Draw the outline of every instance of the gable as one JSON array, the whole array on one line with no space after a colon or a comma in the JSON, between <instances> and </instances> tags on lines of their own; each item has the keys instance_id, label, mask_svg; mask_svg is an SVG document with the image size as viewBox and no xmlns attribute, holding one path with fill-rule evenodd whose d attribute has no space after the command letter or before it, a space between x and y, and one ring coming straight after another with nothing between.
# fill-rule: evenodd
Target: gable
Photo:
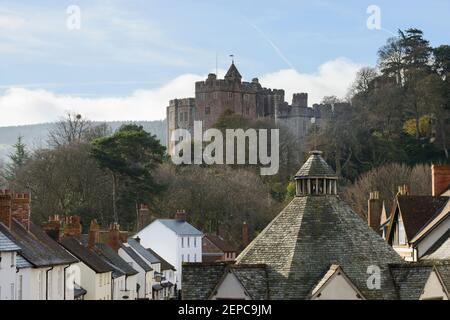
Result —
<instances>
[{"instance_id":1,"label":"gable","mask_svg":"<svg viewBox=\"0 0 450 320\"><path fill-rule=\"evenodd\" d=\"M448 295L439 275L436 271L437 270L433 270L425 284L423 291L419 299L422 300L447 300L449 299Z\"/></svg>"},{"instance_id":2,"label":"gable","mask_svg":"<svg viewBox=\"0 0 450 320\"><path fill-rule=\"evenodd\" d=\"M351 281L345 275L339 267L335 270L330 270L331 274L328 272L324 277L318 284L312 293L311 300L359 300L363 299L363 298L359 291Z\"/></svg>"},{"instance_id":3,"label":"gable","mask_svg":"<svg viewBox=\"0 0 450 320\"><path fill-rule=\"evenodd\" d=\"M218 285L215 290L212 294L211 299L214 300L251 300L248 294L239 280L236 276L232 271L228 271L226 275Z\"/></svg>"}]
</instances>

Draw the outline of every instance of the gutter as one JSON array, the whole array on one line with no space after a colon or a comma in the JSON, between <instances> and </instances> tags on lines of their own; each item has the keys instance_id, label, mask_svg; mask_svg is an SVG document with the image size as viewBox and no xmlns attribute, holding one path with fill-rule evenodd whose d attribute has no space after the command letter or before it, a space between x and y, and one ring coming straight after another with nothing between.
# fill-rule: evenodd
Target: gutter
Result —
<instances>
[{"instance_id":1,"label":"gutter","mask_svg":"<svg viewBox=\"0 0 450 320\"><path fill-rule=\"evenodd\" d=\"M63 268L64 285L64 290L63 299L66 300L66 294L67 286L66 273L66 269L68 269L71 265L70 263L69 265Z\"/></svg>"},{"instance_id":2,"label":"gutter","mask_svg":"<svg viewBox=\"0 0 450 320\"><path fill-rule=\"evenodd\" d=\"M48 272L54 269L54 267L53 265L50 269L46 270L46 300L48 300Z\"/></svg>"}]
</instances>

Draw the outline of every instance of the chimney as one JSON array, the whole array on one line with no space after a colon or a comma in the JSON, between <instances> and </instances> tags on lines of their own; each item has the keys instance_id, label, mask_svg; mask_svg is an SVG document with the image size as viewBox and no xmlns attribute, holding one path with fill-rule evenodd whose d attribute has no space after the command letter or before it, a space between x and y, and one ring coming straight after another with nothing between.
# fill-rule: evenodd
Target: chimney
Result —
<instances>
[{"instance_id":1,"label":"chimney","mask_svg":"<svg viewBox=\"0 0 450 320\"><path fill-rule=\"evenodd\" d=\"M177 210L175 217L176 220L181 221L186 221L187 216L187 212L186 214L185 210Z\"/></svg>"},{"instance_id":2,"label":"chimney","mask_svg":"<svg viewBox=\"0 0 450 320\"><path fill-rule=\"evenodd\" d=\"M217 226L217 230L216 232L217 236L218 236L223 239L224 237L224 229L222 224L220 223L219 222Z\"/></svg>"},{"instance_id":3,"label":"chimney","mask_svg":"<svg viewBox=\"0 0 450 320\"><path fill-rule=\"evenodd\" d=\"M59 217L59 215L50 215L48 218L48 222L44 223L42 227L45 232L53 239L56 241L59 241L61 236L61 223Z\"/></svg>"},{"instance_id":4,"label":"chimney","mask_svg":"<svg viewBox=\"0 0 450 320\"><path fill-rule=\"evenodd\" d=\"M409 195L409 187L405 184L401 186L398 186L398 195L403 196Z\"/></svg>"},{"instance_id":5,"label":"chimney","mask_svg":"<svg viewBox=\"0 0 450 320\"><path fill-rule=\"evenodd\" d=\"M120 225L116 223L112 223L110 226L108 236L108 245L117 253L121 245L120 232Z\"/></svg>"},{"instance_id":6,"label":"chimney","mask_svg":"<svg viewBox=\"0 0 450 320\"><path fill-rule=\"evenodd\" d=\"M248 226L246 222L244 221L242 225L242 246L243 248L247 247L249 243L249 239Z\"/></svg>"},{"instance_id":7,"label":"chimney","mask_svg":"<svg viewBox=\"0 0 450 320\"><path fill-rule=\"evenodd\" d=\"M148 206L144 204L141 204L139 207L138 213L137 230L138 231L142 230L142 229L150 223L150 212Z\"/></svg>"},{"instance_id":8,"label":"chimney","mask_svg":"<svg viewBox=\"0 0 450 320\"><path fill-rule=\"evenodd\" d=\"M29 194L25 193L26 194L13 194L12 196L11 215L12 219L15 219L24 226L26 230L30 230L30 208L31 200Z\"/></svg>"},{"instance_id":9,"label":"chimney","mask_svg":"<svg viewBox=\"0 0 450 320\"><path fill-rule=\"evenodd\" d=\"M435 196L439 196L443 194L450 186L450 165L432 165L432 195Z\"/></svg>"},{"instance_id":10,"label":"chimney","mask_svg":"<svg viewBox=\"0 0 450 320\"><path fill-rule=\"evenodd\" d=\"M91 220L89 229L88 234L88 248L90 248L90 249L94 248L95 244L99 242L99 226L96 220L94 219L95 220Z\"/></svg>"},{"instance_id":11,"label":"chimney","mask_svg":"<svg viewBox=\"0 0 450 320\"><path fill-rule=\"evenodd\" d=\"M79 216L67 216L69 217L65 217L64 230L63 230L65 238L66 237L73 237L78 239L80 238L82 229Z\"/></svg>"},{"instance_id":12,"label":"chimney","mask_svg":"<svg viewBox=\"0 0 450 320\"><path fill-rule=\"evenodd\" d=\"M0 190L0 223L2 223L8 228L12 227L11 226L11 195L8 190Z\"/></svg>"},{"instance_id":13,"label":"chimney","mask_svg":"<svg viewBox=\"0 0 450 320\"><path fill-rule=\"evenodd\" d=\"M375 232L379 234L380 232L380 228L382 209L382 204L380 199L379 198L379 192L377 191L372 191L374 192L370 192L369 196L368 205L368 224Z\"/></svg>"}]
</instances>

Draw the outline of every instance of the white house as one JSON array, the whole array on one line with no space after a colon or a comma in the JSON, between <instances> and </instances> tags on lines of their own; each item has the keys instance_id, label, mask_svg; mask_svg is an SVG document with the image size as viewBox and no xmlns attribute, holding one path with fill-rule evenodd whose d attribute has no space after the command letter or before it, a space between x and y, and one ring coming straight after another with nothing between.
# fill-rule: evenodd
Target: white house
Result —
<instances>
[{"instance_id":1,"label":"white house","mask_svg":"<svg viewBox=\"0 0 450 320\"><path fill-rule=\"evenodd\" d=\"M111 248L107 244L97 243L95 247L96 252L108 263L114 268L113 275L114 280L113 285L113 300L133 300L137 298L137 285L138 271L133 268L130 264L123 259Z\"/></svg>"},{"instance_id":2,"label":"white house","mask_svg":"<svg viewBox=\"0 0 450 320\"><path fill-rule=\"evenodd\" d=\"M15 243L4 234L0 230L0 300L15 300L15 286L16 264L16 258L17 252L21 249Z\"/></svg>"},{"instance_id":3,"label":"white house","mask_svg":"<svg viewBox=\"0 0 450 320\"><path fill-rule=\"evenodd\" d=\"M112 283L112 273L114 268L103 260L99 255L92 250L85 247L76 239L71 237L64 237L59 243L74 256L79 259L78 263L71 267L71 272L75 274L75 282L88 292L84 297L85 300L110 300L113 298Z\"/></svg>"},{"instance_id":4,"label":"white house","mask_svg":"<svg viewBox=\"0 0 450 320\"><path fill-rule=\"evenodd\" d=\"M122 244L118 251L118 255L125 261L134 269L138 272L136 282L137 289L136 290L136 299L151 299L152 295L152 290L153 270L150 264L146 262L130 247Z\"/></svg>"},{"instance_id":5,"label":"white house","mask_svg":"<svg viewBox=\"0 0 450 320\"><path fill-rule=\"evenodd\" d=\"M169 263L150 248L145 249L150 252L154 256L160 260L161 264L160 268L162 275L161 283L162 289L162 296L161 298L166 300L171 299L176 297L175 286L175 274L176 270L174 266Z\"/></svg>"},{"instance_id":6,"label":"white house","mask_svg":"<svg viewBox=\"0 0 450 320\"><path fill-rule=\"evenodd\" d=\"M157 219L136 234L140 239L141 245L146 248L150 248L169 263L174 266L176 270L175 277L176 288L181 290L182 262L202 262L202 232L198 230L186 221L186 213L183 211L178 211L174 219Z\"/></svg>"}]
</instances>

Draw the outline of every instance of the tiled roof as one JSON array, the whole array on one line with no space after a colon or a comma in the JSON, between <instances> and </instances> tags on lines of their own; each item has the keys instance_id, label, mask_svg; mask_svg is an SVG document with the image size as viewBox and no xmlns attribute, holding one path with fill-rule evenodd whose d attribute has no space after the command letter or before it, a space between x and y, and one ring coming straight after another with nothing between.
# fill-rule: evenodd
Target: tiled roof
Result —
<instances>
[{"instance_id":1,"label":"tiled roof","mask_svg":"<svg viewBox=\"0 0 450 320\"><path fill-rule=\"evenodd\" d=\"M16 257L16 266L18 269L31 268L34 266L19 254L17 254Z\"/></svg>"},{"instance_id":2,"label":"tiled roof","mask_svg":"<svg viewBox=\"0 0 450 320\"><path fill-rule=\"evenodd\" d=\"M145 249L139 242L132 238L129 238L127 244L132 248L140 255L146 260L152 264L161 263L161 261L155 256L150 252Z\"/></svg>"},{"instance_id":3,"label":"tiled roof","mask_svg":"<svg viewBox=\"0 0 450 320\"><path fill-rule=\"evenodd\" d=\"M230 67L225 76L225 78L234 77L238 78L242 78L241 74L239 72L234 63L232 63Z\"/></svg>"},{"instance_id":4,"label":"tiled roof","mask_svg":"<svg viewBox=\"0 0 450 320\"><path fill-rule=\"evenodd\" d=\"M406 234L408 240L412 240L416 234L432 220L432 218L436 216L445 205L449 199L448 197L420 196L407 195L403 196L398 196L397 199L398 206L400 209Z\"/></svg>"},{"instance_id":5,"label":"tiled roof","mask_svg":"<svg viewBox=\"0 0 450 320\"><path fill-rule=\"evenodd\" d=\"M209 298L214 295L214 291L224 278L228 272L232 272L241 283L244 288L250 295L253 300L260 300L269 298L267 275L264 265L234 265L222 262L214 263L187 263L183 264L183 271L182 278L183 287L182 296L183 300L204 300Z\"/></svg>"},{"instance_id":6,"label":"tiled roof","mask_svg":"<svg viewBox=\"0 0 450 320\"><path fill-rule=\"evenodd\" d=\"M159 219L155 221L158 221L179 235L183 235L188 236L188 235L197 236L201 236L204 234L190 224L188 222L174 219Z\"/></svg>"},{"instance_id":7,"label":"tiled roof","mask_svg":"<svg viewBox=\"0 0 450 320\"><path fill-rule=\"evenodd\" d=\"M148 251L154 256L161 262L161 271L168 270L176 270L175 267L168 262L159 255L154 251L150 248L145 249Z\"/></svg>"},{"instance_id":8,"label":"tiled roof","mask_svg":"<svg viewBox=\"0 0 450 320\"><path fill-rule=\"evenodd\" d=\"M102 243L98 243L95 247L97 253L102 257L108 261L114 266L122 271L126 276L136 275L138 272L134 269L124 260L110 247L107 245Z\"/></svg>"},{"instance_id":9,"label":"tiled roof","mask_svg":"<svg viewBox=\"0 0 450 320\"><path fill-rule=\"evenodd\" d=\"M272 299L306 299L313 288L323 276L332 264L337 264L342 267L349 279L367 299L395 299L397 296L388 267L388 263L404 263L397 253L337 196L328 195L319 197L310 196L300 197L295 197L287 207L281 212L237 258L237 264L266 264L267 268L270 294ZM380 266L382 274L382 290L369 290L366 283L368 267L373 265Z\"/></svg>"},{"instance_id":10,"label":"tiled roof","mask_svg":"<svg viewBox=\"0 0 450 320\"><path fill-rule=\"evenodd\" d=\"M214 244L214 245L224 252L236 252L237 250L230 244L221 237L217 235L213 234L207 234L203 236L207 238Z\"/></svg>"},{"instance_id":11,"label":"tiled roof","mask_svg":"<svg viewBox=\"0 0 450 320\"><path fill-rule=\"evenodd\" d=\"M145 262L131 247L125 246L122 243L121 247L131 258L134 261L145 271L148 272L153 270L149 264L150 263Z\"/></svg>"},{"instance_id":12,"label":"tiled roof","mask_svg":"<svg viewBox=\"0 0 450 320\"><path fill-rule=\"evenodd\" d=\"M3 252L10 251L19 251L20 249L20 247L18 246L10 239L3 233L0 230L0 252L3 251Z\"/></svg>"},{"instance_id":13,"label":"tiled roof","mask_svg":"<svg viewBox=\"0 0 450 320\"><path fill-rule=\"evenodd\" d=\"M79 298L87 294L87 291L79 285L75 283L74 284L74 298Z\"/></svg>"},{"instance_id":14,"label":"tiled roof","mask_svg":"<svg viewBox=\"0 0 450 320\"><path fill-rule=\"evenodd\" d=\"M62 246L63 246L71 253L79 259L90 268L97 273L114 272L112 271L116 271L108 264L97 254L93 251L83 246L77 239L70 237L64 237L60 242Z\"/></svg>"},{"instance_id":15,"label":"tiled roof","mask_svg":"<svg viewBox=\"0 0 450 320\"><path fill-rule=\"evenodd\" d=\"M32 223L30 223L30 230L28 231L17 221L13 219L10 230L0 223L0 231L6 235L11 239L21 248L20 253L27 261L37 267L41 267L70 264L78 262L79 261L70 254L55 241L46 234L43 230Z\"/></svg>"},{"instance_id":16,"label":"tiled roof","mask_svg":"<svg viewBox=\"0 0 450 320\"><path fill-rule=\"evenodd\" d=\"M295 175L295 177L337 177L333 170L321 156L321 151L311 151L310 153L311 155L300 169Z\"/></svg>"},{"instance_id":17,"label":"tiled roof","mask_svg":"<svg viewBox=\"0 0 450 320\"><path fill-rule=\"evenodd\" d=\"M400 266L398 265L391 265L390 267L393 279L394 279L395 285L399 295L399 299L404 300L418 300L422 294L426 283L433 269L432 265L419 265L421 264L413 265L404 264Z\"/></svg>"}]
</instances>

